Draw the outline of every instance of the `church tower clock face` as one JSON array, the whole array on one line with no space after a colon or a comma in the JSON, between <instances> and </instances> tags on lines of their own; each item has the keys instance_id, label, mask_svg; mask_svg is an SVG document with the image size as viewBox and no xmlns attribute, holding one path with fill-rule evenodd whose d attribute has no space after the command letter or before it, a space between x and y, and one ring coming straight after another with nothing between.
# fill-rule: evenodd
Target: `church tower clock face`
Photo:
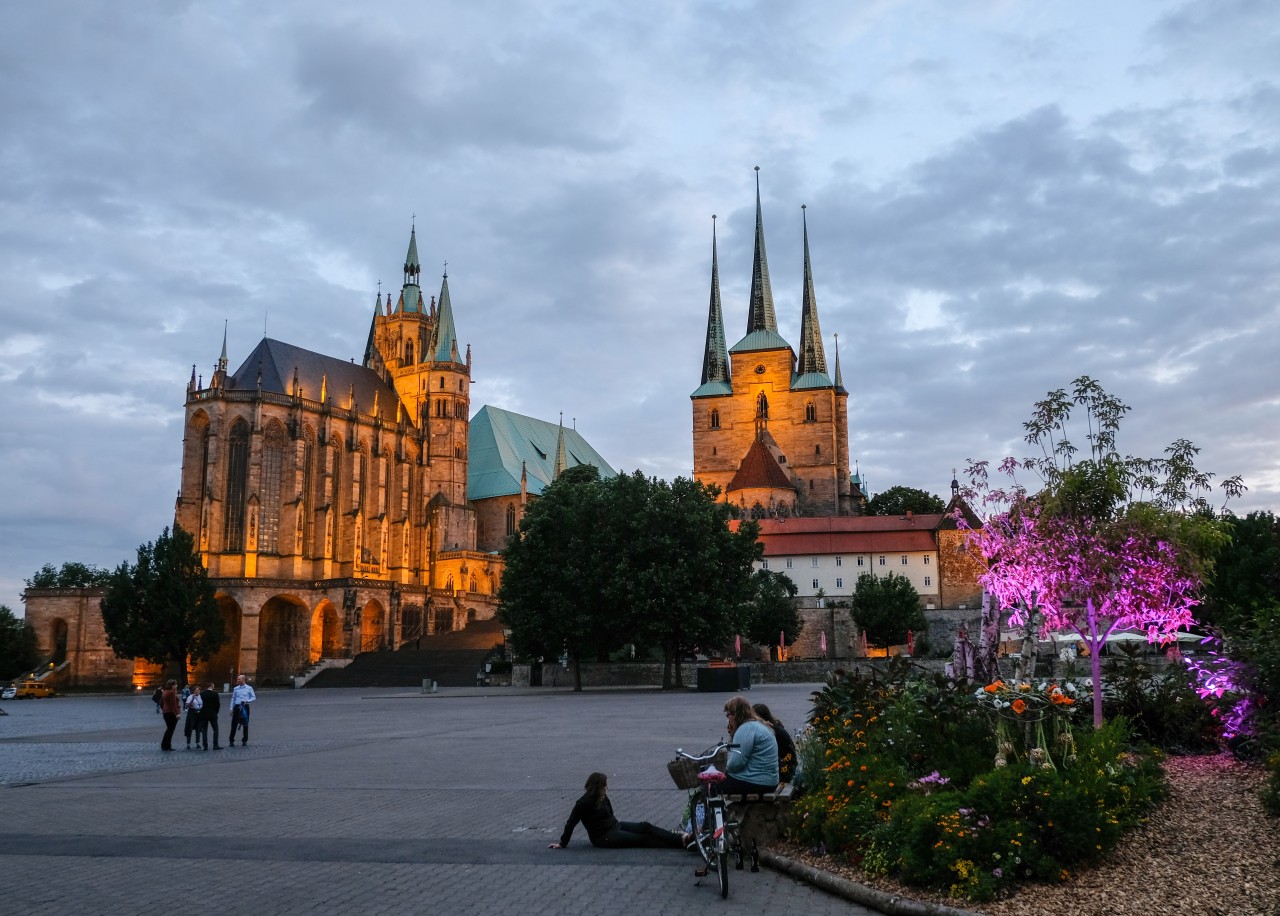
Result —
<instances>
[{"instance_id":1,"label":"church tower clock face","mask_svg":"<svg viewBox=\"0 0 1280 916\"><path fill-rule=\"evenodd\" d=\"M758 364L754 370L756 374L764 374L766 370L765 364Z\"/></svg>"}]
</instances>

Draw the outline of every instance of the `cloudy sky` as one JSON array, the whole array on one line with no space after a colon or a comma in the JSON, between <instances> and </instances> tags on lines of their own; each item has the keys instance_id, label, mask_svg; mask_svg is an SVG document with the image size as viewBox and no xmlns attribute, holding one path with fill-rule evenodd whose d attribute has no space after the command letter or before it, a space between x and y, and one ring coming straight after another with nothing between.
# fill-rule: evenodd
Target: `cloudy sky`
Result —
<instances>
[{"instance_id":1,"label":"cloudy sky","mask_svg":"<svg viewBox=\"0 0 1280 916\"><path fill-rule=\"evenodd\" d=\"M1026 453L1019 434L1034 400L1086 373L1131 406L1120 449L1151 456L1182 436L1200 445L1202 469L1243 476L1250 490L1237 509L1280 508L1280 9L1270 0L1183 2L909 0L561 2L554 0L219 2L49 0L0 8L0 473L0 601L19 612L23 580L45 563L117 564L170 523L178 485L184 393L192 368L207 379L227 325L233 369L264 334L338 357L361 357L377 286L395 293L414 217L428 289L447 263L459 337L474 348L474 401L574 424L614 466L668 478L691 472L690 393L699 384L710 272L711 214L718 214L720 266L730 344L745 330L757 164L780 332L797 342L801 291L801 203L807 207L817 299L830 360L838 333L854 456L874 492L899 483L942 494L965 460Z\"/></svg>"}]
</instances>

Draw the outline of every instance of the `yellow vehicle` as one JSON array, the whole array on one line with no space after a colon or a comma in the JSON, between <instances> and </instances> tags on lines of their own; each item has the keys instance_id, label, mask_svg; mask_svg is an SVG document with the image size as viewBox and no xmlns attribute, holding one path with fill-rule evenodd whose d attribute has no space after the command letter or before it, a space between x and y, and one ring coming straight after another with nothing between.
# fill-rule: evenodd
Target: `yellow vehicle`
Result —
<instances>
[{"instance_id":1,"label":"yellow vehicle","mask_svg":"<svg viewBox=\"0 0 1280 916\"><path fill-rule=\"evenodd\" d=\"M16 694L16 698L40 698L53 696L55 692L53 686L33 679L29 679L18 684Z\"/></svg>"}]
</instances>

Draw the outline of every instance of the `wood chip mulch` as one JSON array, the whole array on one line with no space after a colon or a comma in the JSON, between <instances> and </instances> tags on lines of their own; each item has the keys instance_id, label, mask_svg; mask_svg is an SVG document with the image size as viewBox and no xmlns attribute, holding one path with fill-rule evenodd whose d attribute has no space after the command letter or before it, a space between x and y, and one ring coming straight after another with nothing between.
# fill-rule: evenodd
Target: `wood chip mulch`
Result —
<instances>
[{"instance_id":1,"label":"wood chip mulch","mask_svg":"<svg viewBox=\"0 0 1280 916\"><path fill-rule=\"evenodd\" d=\"M872 888L925 903L943 904L998 916L1280 916L1280 820L1265 814L1258 796L1267 776L1262 768L1245 766L1227 755L1200 757L1171 757L1164 761L1170 789L1169 797L1150 814L1148 823L1125 837L1104 864L1075 873L1065 884L1027 886L1011 897L978 905L929 893L882 878L870 879L857 868L788 843L774 847L781 854Z\"/></svg>"}]
</instances>

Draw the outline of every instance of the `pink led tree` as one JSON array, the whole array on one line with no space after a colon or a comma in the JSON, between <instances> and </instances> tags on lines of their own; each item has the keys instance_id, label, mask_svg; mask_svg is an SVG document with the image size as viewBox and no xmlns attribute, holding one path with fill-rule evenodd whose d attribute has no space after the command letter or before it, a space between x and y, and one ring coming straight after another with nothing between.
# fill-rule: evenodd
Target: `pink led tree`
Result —
<instances>
[{"instance_id":1,"label":"pink led tree","mask_svg":"<svg viewBox=\"0 0 1280 916\"><path fill-rule=\"evenodd\" d=\"M1024 425L1027 442L1041 447L1041 456L1023 460L1007 459L998 467L1006 486L992 486L985 462L971 462L967 470L971 483L965 495L988 515L982 528L970 532L971 543L987 564L980 583L1011 613L1010 621L1018 626L1038 625L1039 632L1075 631L1090 649L1096 725L1102 725L1100 650L1115 630L1141 630L1152 643L1166 642L1192 623L1203 562L1223 535L1204 497L1213 476L1196 470L1193 459L1198 450L1186 440L1177 440L1159 460L1121 457L1115 448L1120 419L1129 409L1086 376L1074 381L1072 395L1058 389L1036 404L1032 419ZM1073 408L1084 408L1090 457L1076 461L1077 450L1065 433ZM1032 496L1017 478L1021 469L1039 476L1042 488ZM1228 499L1243 489L1238 477L1223 483Z\"/></svg>"}]
</instances>

